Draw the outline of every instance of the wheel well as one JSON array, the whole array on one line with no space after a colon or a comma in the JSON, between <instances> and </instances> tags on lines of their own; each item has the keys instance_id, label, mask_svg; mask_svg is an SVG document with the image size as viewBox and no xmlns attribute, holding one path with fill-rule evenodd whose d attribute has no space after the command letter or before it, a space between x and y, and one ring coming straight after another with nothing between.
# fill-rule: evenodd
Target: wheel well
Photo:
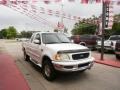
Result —
<instances>
[{"instance_id":1,"label":"wheel well","mask_svg":"<svg viewBox=\"0 0 120 90\"><path fill-rule=\"evenodd\" d=\"M42 61L42 65L44 62L45 61L50 61L51 62L50 58L47 56L43 56Z\"/></svg>"},{"instance_id":2,"label":"wheel well","mask_svg":"<svg viewBox=\"0 0 120 90\"><path fill-rule=\"evenodd\" d=\"M86 43L85 42L81 42L80 45L86 46Z\"/></svg>"}]
</instances>

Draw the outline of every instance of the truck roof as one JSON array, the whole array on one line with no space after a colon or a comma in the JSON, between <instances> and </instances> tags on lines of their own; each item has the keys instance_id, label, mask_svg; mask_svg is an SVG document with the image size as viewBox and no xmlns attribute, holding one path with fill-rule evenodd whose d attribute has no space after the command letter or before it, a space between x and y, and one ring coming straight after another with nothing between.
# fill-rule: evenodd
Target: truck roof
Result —
<instances>
[{"instance_id":1,"label":"truck roof","mask_svg":"<svg viewBox=\"0 0 120 90\"><path fill-rule=\"evenodd\" d=\"M58 33L56 32L36 32L33 34L37 33L41 33L39 34L44 33Z\"/></svg>"}]
</instances>

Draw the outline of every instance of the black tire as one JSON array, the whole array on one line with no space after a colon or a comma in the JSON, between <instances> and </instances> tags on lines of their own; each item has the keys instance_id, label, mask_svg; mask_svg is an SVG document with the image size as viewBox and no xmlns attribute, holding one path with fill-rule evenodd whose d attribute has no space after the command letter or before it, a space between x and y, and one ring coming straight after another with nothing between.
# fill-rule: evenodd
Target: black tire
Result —
<instances>
[{"instance_id":1,"label":"black tire","mask_svg":"<svg viewBox=\"0 0 120 90\"><path fill-rule=\"evenodd\" d=\"M83 73L87 70L85 69L83 70L81 70L80 73Z\"/></svg>"},{"instance_id":2,"label":"black tire","mask_svg":"<svg viewBox=\"0 0 120 90\"><path fill-rule=\"evenodd\" d=\"M56 77L56 73L54 68L51 62L49 61L51 60L45 60L42 65L42 73L46 80L47 79L49 81L53 81Z\"/></svg>"},{"instance_id":3,"label":"black tire","mask_svg":"<svg viewBox=\"0 0 120 90\"><path fill-rule=\"evenodd\" d=\"M120 59L120 55L116 54L116 58L119 59Z\"/></svg>"},{"instance_id":4,"label":"black tire","mask_svg":"<svg viewBox=\"0 0 120 90\"><path fill-rule=\"evenodd\" d=\"M101 49L97 49L98 52L101 52Z\"/></svg>"},{"instance_id":5,"label":"black tire","mask_svg":"<svg viewBox=\"0 0 120 90\"><path fill-rule=\"evenodd\" d=\"M24 55L24 59L25 61L29 61L30 59L30 57L26 54L25 50L23 51Z\"/></svg>"}]
</instances>

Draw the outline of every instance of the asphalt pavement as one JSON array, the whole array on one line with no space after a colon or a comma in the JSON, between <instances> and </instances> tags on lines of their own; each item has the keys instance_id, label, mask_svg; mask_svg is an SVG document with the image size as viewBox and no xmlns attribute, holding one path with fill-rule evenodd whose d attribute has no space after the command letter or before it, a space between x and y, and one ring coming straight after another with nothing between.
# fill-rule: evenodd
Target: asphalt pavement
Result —
<instances>
[{"instance_id":1,"label":"asphalt pavement","mask_svg":"<svg viewBox=\"0 0 120 90\"><path fill-rule=\"evenodd\" d=\"M22 50L21 47L21 43L19 42L11 42L2 40L2 42L0 39L0 46L3 50L5 54L6 53L12 56L14 61L20 70L26 80L28 84L31 89L32 90L120 90L120 85L119 87L120 79L120 68L117 68L100 64L95 63L92 69L87 71L83 73L75 73L63 74L59 74L56 80L52 82L50 82L44 79L41 73L41 72L40 68L36 67L35 65L30 62L28 62L24 61L23 56ZM112 54L111 53L110 57L114 58L114 55ZM94 53L96 53L95 51Z\"/></svg>"}]
</instances>

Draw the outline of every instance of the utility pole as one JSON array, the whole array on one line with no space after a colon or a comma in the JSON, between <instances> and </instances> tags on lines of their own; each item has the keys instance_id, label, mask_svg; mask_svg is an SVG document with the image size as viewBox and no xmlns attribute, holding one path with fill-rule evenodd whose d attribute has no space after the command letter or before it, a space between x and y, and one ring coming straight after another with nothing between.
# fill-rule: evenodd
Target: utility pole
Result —
<instances>
[{"instance_id":1,"label":"utility pole","mask_svg":"<svg viewBox=\"0 0 120 90\"><path fill-rule=\"evenodd\" d=\"M64 19L63 12L64 14L63 10L63 6L64 6L62 2L61 7L61 13L62 11L61 20L62 25L63 23L63 17Z\"/></svg>"},{"instance_id":2,"label":"utility pole","mask_svg":"<svg viewBox=\"0 0 120 90\"><path fill-rule=\"evenodd\" d=\"M61 5L61 13L60 18L60 22L58 22L59 27L58 25L59 29L59 30L62 34L64 32L63 29L64 26L63 21L64 17L63 14L64 16L63 5L64 7L63 3L62 1L60 7Z\"/></svg>"},{"instance_id":3,"label":"utility pole","mask_svg":"<svg viewBox=\"0 0 120 90\"><path fill-rule=\"evenodd\" d=\"M102 38L101 45L102 43L101 48L101 60L104 60L104 45L105 35L104 37L105 33L106 21L106 17L107 5L108 5L107 2L103 1L102 2L103 6L102 7Z\"/></svg>"},{"instance_id":4,"label":"utility pole","mask_svg":"<svg viewBox=\"0 0 120 90\"><path fill-rule=\"evenodd\" d=\"M62 27L64 26L63 22L64 16L63 15L64 13L63 8L64 4L63 6L63 0L61 3L61 15L60 28L61 28L60 31L61 32L63 33L64 32Z\"/></svg>"}]
</instances>

